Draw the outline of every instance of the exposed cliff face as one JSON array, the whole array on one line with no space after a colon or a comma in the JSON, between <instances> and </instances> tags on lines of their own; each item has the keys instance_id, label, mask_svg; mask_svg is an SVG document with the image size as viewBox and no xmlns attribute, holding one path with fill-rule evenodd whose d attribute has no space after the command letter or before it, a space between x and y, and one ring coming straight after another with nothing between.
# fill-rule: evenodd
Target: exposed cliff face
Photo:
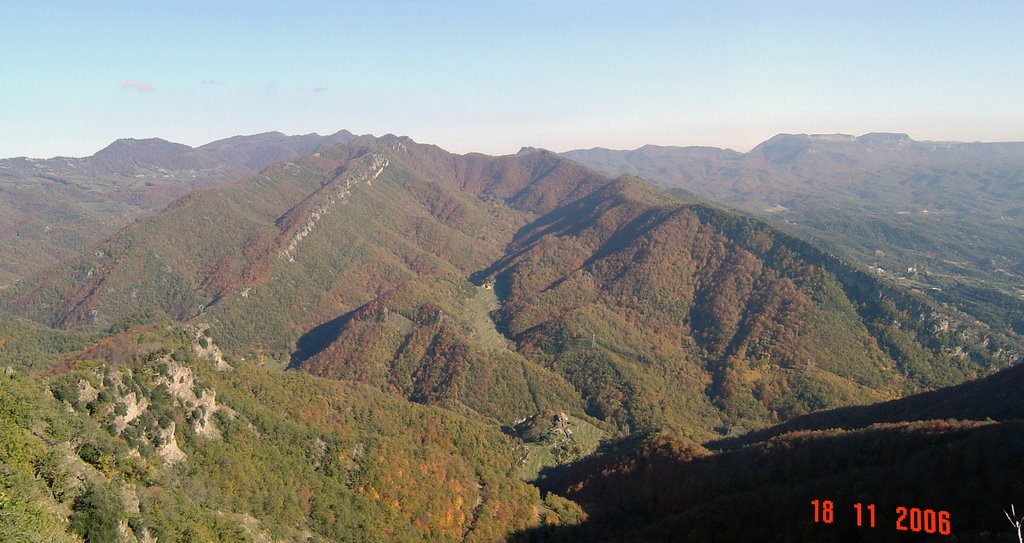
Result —
<instances>
[{"instance_id":1,"label":"exposed cliff face","mask_svg":"<svg viewBox=\"0 0 1024 543\"><path fill-rule=\"evenodd\" d=\"M215 421L216 414L231 418L235 416L234 410L217 402L215 389L197 383L193 370L168 353L155 358L146 366L133 366L120 363L97 368L87 374L88 378L78 378L77 394L69 399L69 409L88 412L109 428L110 433L127 441L138 454L139 448L153 448L167 466L185 461L188 455L180 448L176 421L168 413L183 412L183 420L197 436L206 439L221 439L221 432ZM208 356L207 360L220 371L227 371L231 367L219 356L220 352L212 340L193 328L187 328L182 331L193 336L189 347L198 354ZM115 345L106 345L82 356L86 358L123 348Z\"/></svg>"},{"instance_id":2,"label":"exposed cliff face","mask_svg":"<svg viewBox=\"0 0 1024 543\"><path fill-rule=\"evenodd\" d=\"M193 346L195 354L201 358L210 361L218 371L229 371L233 369L231 365L227 363L219 346L215 344L213 339L209 334L209 326L197 326L195 329L195 341Z\"/></svg>"},{"instance_id":3,"label":"exposed cliff face","mask_svg":"<svg viewBox=\"0 0 1024 543\"><path fill-rule=\"evenodd\" d=\"M75 541L77 536L125 541L246 539L292 541L372 540L379 535L389 541L495 541L519 527L575 519L579 510L566 502L558 513L546 507L535 490L518 479L520 447L492 424L433 407L418 405L363 385L316 378L301 372L284 372L229 358L230 370L217 370L215 361L201 358L197 351L210 351L209 337L189 327L163 325L138 328L106 337L56 366L45 376L30 376L18 368L0 377L0 462L4 476L0 496L0 535L32 524L46 541Z\"/></svg>"},{"instance_id":4,"label":"exposed cliff face","mask_svg":"<svg viewBox=\"0 0 1024 543\"><path fill-rule=\"evenodd\" d=\"M156 378L154 384L164 385L167 389L177 400L178 406L188 411L192 426L197 435L208 438L216 439L221 437L220 431L214 423L213 416L222 410L229 416L233 416L233 411L229 408L216 403L216 391L211 388L197 387L194 379L192 370L188 367L181 365L168 357L159 361L167 367L166 373Z\"/></svg>"},{"instance_id":5,"label":"exposed cliff face","mask_svg":"<svg viewBox=\"0 0 1024 543\"><path fill-rule=\"evenodd\" d=\"M390 163L387 157L382 153L376 152L368 156L345 164L343 171L328 181L319 189L277 221L283 234L290 237L285 248L280 251L280 256L290 262L295 262L294 254L301 240L310 234L322 217L339 205L345 204L352 191L360 184L370 185L372 181L381 175Z\"/></svg>"}]
</instances>

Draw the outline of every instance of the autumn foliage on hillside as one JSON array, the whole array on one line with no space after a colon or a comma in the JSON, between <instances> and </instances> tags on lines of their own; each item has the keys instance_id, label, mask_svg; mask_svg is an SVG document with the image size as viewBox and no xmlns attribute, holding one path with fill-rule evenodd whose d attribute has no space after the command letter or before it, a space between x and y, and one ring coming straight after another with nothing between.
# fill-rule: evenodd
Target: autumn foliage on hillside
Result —
<instances>
[{"instance_id":1,"label":"autumn foliage on hillside","mask_svg":"<svg viewBox=\"0 0 1024 543\"><path fill-rule=\"evenodd\" d=\"M610 179L554 154L538 150L512 156L456 155L402 137L358 138L270 168L234 185L194 192L168 208L129 227L91 253L0 293L1 306L39 322L90 332L148 322L155 316L211 325L227 349L335 378L365 382L415 401L475 412L507 424L550 408L595 418L622 433L664 429L698 441L740 433L821 409L886 400L988 374L1021 358L1022 346L948 312L923 295L892 287L816 248L756 220L700 203L681 201L633 177ZM493 285L499 308L469 312L474 288Z\"/></svg>"},{"instance_id":2,"label":"autumn foliage on hillside","mask_svg":"<svg viewBox=\"0 0 1024 543\"><path fill-rule=\"evenodd\" d=\"M701 440L712 427L751 428L829 406L862 403L899 396L926 382L909 379L886 353L836 276L819 263L809 261L786 238L755 222L737 225L727 215L698 205L679 205L637 181L623 178L578 201L539 219L518 233L504 258L484 272L505 296L498 320L523 353L566 377L582 394L592 415L613 422L623 431L669 427Z\"/></svg>"},{"instance_id":3,"label":"autumn foliage on hillside","mask_svg":"<svg viewBox=\"0 0 1024 543\"><path fill-rule=\"evenodd\" d=\"M1024 494L1023 473L1019 459L1024 452L1024 427L1019 420L1001 423L940 420L872 426L858 431L835 430L789 434L729 452L712 454L697 446L665 436L635 439L566 467L550 470L541 484L542 489L563 494L581 504L591 519L582 526L557 530L535 529L519 534L522 541L540 537L552 541L778 541L782 542L948 540L979 542L1010 541L1001 509ZM896 530L898 506L949 512L953 538ZM833 523L814 522L813 500L834 502L835 516ZM863 526L857 527L855 503L875 505L877 515L873 529L862 515Z\"/></svg>"},{"instance_id":4,"label":"autumn foliage on hillside","mask_svg":"<svg viewBox=\"0 0 1024 543\"><path fill-rule=\"evenodd\" d=\"M416 402L446 406L460 411L467 407L482 415L507 424L545 409L557 409L583 414L583 408L572 386L555 373L529 361L513 350L491 329L492 338L484 338L477 329L481 316L467 309L480 289L458 277L438 277L411 282L387 293L347 315L321 348L309 358L299 361L297 366L315 375L368 383Z\"/></svg>"},{"instance_id":5,"label":"autumn foliage on hillside","mask_svg":"<svg viewBox=\"0 0 1024 543\"><path fill-rule=\"evenodd\" d=\"M537 490L518 479L519 445L495 426L435 407L418 405L362 384L323 379L300 372L282 372L232 358L218 368L203 354L214 339L194 329L163 325L138 328L106 337L44 374L28 374L21 368L0 375L0 535L14 542L29 529L52 541L115 541L129 534L138 539L210 541L255 539L333 541L494 541L527 527L576 521L581 513L571 502L553 497L542 500Z\"/></svg>"}]
</instances>

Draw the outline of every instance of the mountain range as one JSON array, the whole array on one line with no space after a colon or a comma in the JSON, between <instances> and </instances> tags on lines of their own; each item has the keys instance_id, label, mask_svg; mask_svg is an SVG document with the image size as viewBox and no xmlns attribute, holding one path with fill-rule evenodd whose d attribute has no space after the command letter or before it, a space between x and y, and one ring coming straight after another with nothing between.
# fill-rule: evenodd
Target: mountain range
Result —
<instances>
[{"instance_id":1,"label":"mountain range","mask_svg":"<svg viewBox=\"0 0 1024 543\"><path fill-rule=\"evenodd\" d=\"M83 158L54 157L50 159L12 158L0 160L0 286L5 286L73 256L110 236L136 218L162 209L178 198L194 189L231 181L252 174L277 161L292 159L310 153L322 144L348 141L355 137L345 130L329 136L310 135L288 136L277 132L228 138L194 148L156 138L117 140L92 156Z\"/></svg>"},{"instance_id":2,"label":"mountain range","mask_svg":"<svg viewBox=\"0 0 1024 543\"><path fill-rule=\"evenodd\" d=\"M806 514L811 500L877 499L880 505L946 508L955 512L958 540L987 541L988 510L1019 493L1012 476L995 484L997 467L1015 457L1021 429L1013 397L1024 349L1007 291L982 303L967 293L955 303L930 286L939 272L899 280L856 258L859 250L776 219L796 212L775 210L762 218L732 209L693 186L667 191L639 178L660 156L704 181L736 175L717 198L740 208L770 197L789 210L828 204L801 193L812 190L863 206L857 220L888 209L851 187L882 170L944 169L942 160L989 162L992 195L1011 183L1015 145L950 145L940 161L926 145L898 135L775 138L747 154L711 149L639 150L634 173L605 175L621 157L617 152L588 151L607 163L593 169L562 155L530 148L512 156L458 155L399 136L356 136L343 131L329 137L268 135L231 138L193 149L159 140L123 140L86 159L52 159L39 169L25 158L3 163L54 174L107 204L129 186L152 204L124 207L110 232L83 215L94 239L22 262L0 294L1 511L15 511L0 528L4 537L32 526L53 540L358 540L375 541L616 540L856 540L854 528L814 525ZM985 499L943 498L959 482L977 490L993 483ZM48 195L38 171L11 182ZM957 479L938 476L952 462L973 469ZM985 211L1012 213L1012 196ZM957 203L936 194L935 214ZM912 202L924 191L915 180L906 189ZM84 193L56 191L81 207ZM39 250L46 237L21 240Z\"/></svg>"},{"instance_id":3,"label":"mountain range","mask_svg":"<svg viewBox=\"0 0 1024 543\"><path fill-rule=\"evenodd\" d=\"M895 398L919 389L954 384L1011 364L1023 353L1019 338L983 327L912 292L895 288L769 226L700 202L683 202L635 178L610 179L544 150L504 157L458 156L399 137L364 137L320 149L294 162L279 162L243 181L191 193L157 214L139 220L87 254L5 290L0 303L8 311L50 326L90 331L145 322L157 315L211 325L226 348L323 375L372 382L413 399L458 402L505 423L552 407L597 417L622 433L665 426L700 440L719 432L750 429L815 409ZM499 309L474 311L470 300L491 284ZM512 398L489 406L491 387L503 387Z\"/></svg>"},{"instance_id":4,"label":"mountain range","mask_svg":"<svg viewBox=\"0 0 1024 543\"><path fill-rule=\"evenodd\" d=\"M929 292L932 297L967 312L994 327L1024 333L1024 245L1024 143L970 143L915 141L903 134L872 133L857 137L842 135L777 135L745 153L713 148L645 146L630 152L598 149L570 151L564 155L609 175L632 174L667 188L676 188L745 210L873 270L888 281Z\"/></svg>"}]
</instances>

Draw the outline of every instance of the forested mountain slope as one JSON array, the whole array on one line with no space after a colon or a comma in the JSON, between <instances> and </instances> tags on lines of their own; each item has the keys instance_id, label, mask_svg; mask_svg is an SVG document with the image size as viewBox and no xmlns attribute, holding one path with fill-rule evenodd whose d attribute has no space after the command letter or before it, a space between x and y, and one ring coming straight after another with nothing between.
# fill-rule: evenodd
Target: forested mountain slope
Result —
<instances>
[{"instance_id":1,"label":"forested mountain slope","mask_svg":"<svg viewBox=\"0 0 1024 543\"><path fill-rule=\"evenodd\" d=\"M927 291L930 295L971 314L997 328L1024 334L1024 259L1024 143L967 143L915 141L902 134L869 134L862 136L781 134L744 153L711 148L645 146L629 152L598 149L571 151L565 154L608 175L634 174L666 188L680 188L759 215L784 229L812 239L847 258L873 268L884 280Z\"/></svg>"},{"instance_id":2,"label":"forested mountain slope","mask_svg":"<svg viewBox=\"0 0 1024 543\"><path fill-rule=\"evenodd\" d=\"M136 218L161 209L176 199L197 188L229 182L254 173L274 162L296 158L310 153L323 144L349 141L355 137L345 130L329 136L316 135L288 136L277 132L228 138L195 148L155 138L118 140L90 157L79 158L59 157L49 159L13 158L0 160L0 286L7 285L72 257L109 237Z\"/></svg>"},{"instance_id":3,"label":"forested mountain slope","mask_svg":"<svg viewBox=\"0 0 1024 543\"><path fill-rule=\"evenodd\" d=\"M244 181L191 193L160 213L138 221L75 262L37 276L3 293L4 308L43 323L87 331L145 321L160 315L212 325L225 348L332 377L368 382L416 401L477 413L506 425L551 409L593 418L617 433L663 428L700 440L759 427L818 409L897 398L920 389L958 383L1020 360L1021 342L907 290L886 283L761 222L700 203L681 201L635 178L610 179L544 150L503 157L456 154L388 135L325 147L294 162L281 162ZM480 299L492 285L496 299Z\"/></svg>"},{"instance_id":4,"label":"forested mountain slope","mask_svg":"<svg viewBox=\"0 0 1024 543\"><path fill-rule=\"evenodd\" d=\"M998 542L1013 541L1016 535L1002 513L1024 493L1020 456L1024 451L1024 423L1016 420L998 423L973 421L932 421L875 426L853 431L836 430L788 434L743 448L713 454L693 444L662 436L628 442L546 475L540 483L542 490L563 495L579 503L589 518L581 527L530 529L519 534L519 540L576 541L687 541L727 542L742 540L790 542L846 541L935 541ZM814 520L814 500L820 508L827 499L834 511L832 524ZM939 534L938 513L947 512L949 535ZM920 522L927 510L932 518L927 533ZM875 523L871 527L869 505L875 505ZM856 504L861 504L860 527L857 523ZM913 526L908 518L916 510ZM896 510L906 508L906 517Z\"/></svg>"},{"instance_id":5,"label":"forested mountain slope","mask_svg":"<svg viewBox=\"0 0 1024 543\"><path fill-rule=\"evenodd\" d=\"M733 448L748 443L763 441L784 433L838 428L847 429L857 429L876 424L938 419L977 420L994 420L998 421L1024 419L1024 405L1019 401L1020 393L1024 388L1024 365L1020 364L989 376L954 386L923 393L896 400L869 405L848 407L818 412L795 418L784 423L736 438L724 440L708 445L717 448Z\"/></svg>"},{"instance_id":6,"label":"forested mountain slope","mask_svg":"<svg viewBox=\"0 0 1024 543\"><path fill-rule=\"evenodd\" d=\"M440 409L413 404L361 384L322 379L298 372L287 373L224 356L206 331L162 323L107 336L69 356L48 359L58 362L49 373L36 373L8 365L0 376L0 537L5 541L494 541L533 525L577 521L581 512L574 504L551 494L545 499L518 477L522 446L493 426Z\"/></svg>"},{"instance_id":7,"label":"forested mountain slope","mask_svg":"<svg viewBox=\"0 0 1024 543\"><path fill-rule=\"evenodd\" d=\"M543 536L549 540L594 541L734 541L744 539L763 541L1012 541L1016 536L1003 514L1024 492L1021 456L1024 452L1024 421L1019 400L1020 371L1019 365L981 380L888 403L813 414L740 438L707 445L721 450L716 452L663 435L635 437L610 445L597 454L572 464L544 472L539 484L546 491L560 493L581 504L590 519L580 527L532 529L521 535L523 540ZM833 523L821 522L822 504L827 499L834 511ZM938 523L939 513L945 512L946 534ZM875 508L874 527L870 522L869 503ZM815 522L814 501L818 500L819 521ZM931 527L921 519L931 510ZM861 504L860 526L855 505Z\"/></svg>"},{"instance_id":8,"label":"forested mountain slope","mask_svg":"<svg viewBox=\"0 0 1024 543\"><path fill-rule=\"evenodd\" d=\"M724 416L728 427L782 419L832 403L860 403L902 395L916 388L942 386L972 378L982 367L1002 367L1019 359L1019 342L977 327L968 318L948 316L924 297L890 288L865 273L757 221L700 204L680 204L640 181L624 178L612 182L590 196L542 218L518 232L504 258L484 272L506 296L497 320L526 354L564 373L588 399L591 410L625 428L658 427L665 421L687 418L690 426L708 425L692 420L703 412L700 396ZM666 397L675 393L691 394L690 399Z\"/></svg>"},{"instance_id":9,"label":"forested mountain slope","mask_svg":"<svg viewBox=\"0 0 1024 543\"><path fill-rule=\"evenodd\" d=\"M456 155L399 136L345 138L271 165L252 177L188 193L158 213L142 216L87 252L0 291L0 391L0 536L33 531L53 540L336 540L385 541L603 540L814 541L860 537L848 520L853 500L880 504L878 540L893 539L891 511L897 504L952 511L958 540L988 541L989 509L1023 491L1011 462L1022 452L1018 410L1012 409L1019 369L1024 347L1016 333L996 328L759 220L688 196L673 195L632 176L609 178L554 153L526 150L514 156ZM808 521L807 505L814 499L844 500L842 523L825 526ZM140 146L148 160L174 165L193 152L150 141ZM209 151L239 164L256 159L227 140ZM903 397L989 375L959 387ZM941 477L952 464L963 476Z\"/></svg>"}]
</instances>

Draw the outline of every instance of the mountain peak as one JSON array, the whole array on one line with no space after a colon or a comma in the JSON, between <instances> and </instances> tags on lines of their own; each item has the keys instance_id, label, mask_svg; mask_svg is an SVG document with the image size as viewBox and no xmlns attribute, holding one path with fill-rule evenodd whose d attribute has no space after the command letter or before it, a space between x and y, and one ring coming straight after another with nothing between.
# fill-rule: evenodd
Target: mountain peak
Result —
<instances>
[{"instance_id":1,"label":"mountain peak","mask_svg":"<svg viewBox=\"0 0 1024 543\"><path fill-rule=\"evenodd\" d=\"M96 157L151 152L154 150L175 150L181 152L189 151L192 148L183 144L174 143L160 138L146 138L142 139L128 138L122 138L116 140L95 154Z\"/></svg>"},{"instance_id":2,"label":"mountain peak","mask_svg":"<svg viewBox=\"0 0 1024 543\"><path fill-rule=\"evenodd\" d=\"M129 138L124 138L115 141L87 159L94 164L125 175L133 173L136 165L181 169L194 166L193 161L183 160L185 154L192 150L191 146L171 142L158 138L135 139Z\"/></svg>"},{"instance_id":3,"label":"mountain peak","mask_svg":"<svg viewBox=\"0 0 1024 543\"><path fill-rule=\"evenodd\" d=\"M870 133L857 137L851 135L835 133L837 134L779 134L765 141L753 149L749 154L754 155L759 155L767 161L778 163L787 162L805 154L813 154L825 148L833 152L848 152L859 153L862 146L873 145L897 149L913 141L908 135L899 133Z\"/></svg>"},{"instance_id":4,"label":"mountain peak","mask_svg":"<svg viewBox=\"0 0 1024 543\"><path fill-rule=\"evenodd\" d=\"M759 155L769 162L782 162L790 160L804 152L812 143L817 136L812 136L805 134L778 134L760 144L750 151L749 155Z\"/></svg>"},{"instance_id":5,"label":"mountain peak","mask_svg":"<svg viewBox=\"0 0 1024 543\"><path fill-rule=\"evenodd\" d=\"M900 133L871 132L856 138L857 141L861 143L875 143L896 144L911 143L913 140L906 134Z\"/></svg>"}]
</instances>

